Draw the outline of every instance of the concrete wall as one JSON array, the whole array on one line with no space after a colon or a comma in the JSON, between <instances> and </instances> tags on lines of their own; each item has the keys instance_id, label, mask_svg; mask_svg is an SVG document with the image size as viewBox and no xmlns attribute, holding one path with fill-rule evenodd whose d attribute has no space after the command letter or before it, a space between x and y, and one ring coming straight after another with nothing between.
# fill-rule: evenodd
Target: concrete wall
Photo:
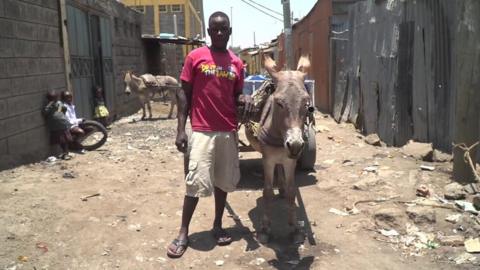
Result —
<instances>
[{"instance_id":1,"label":"concrete wall","mask_svg":"<svg viewBox=\"0 0 480 270\"><path fill-rule=\"evenodd\" d=\"M48 136L41 110L45 102L45 94L48 89L65 90L65 83L63 52L60 41L58 12L57 1L0 0L0 140L0 170L14 165L20 162L30 162L46 156L49 151Z\"/></svg>"},{"instance_id":2,"label":"concrete wall","mask_svg":"<svg viewBox=\"0 0 480 270\"><path fill-rule=\"evenodd\" d=\"M111 13L114 23L113 32L113 59L115 79L114 80L117 112L116 110L116 117L128 115L137 111L140 108L137 97L128 96L124 94L125 85L124 82L124 75L125 71L130 70L137 74L144 74L146 69L146 64L143 44L141 39L142 29L142 21L143 15L130 9L119 3L115 2ZM125 31L125 28L131 29L133 27L133 31ZM115 20L119 26L115 28Z\"/></svg>"},{"instance_id":3,"label":"concrete wall","mask_svg":"<svg viewBox=\"0 0 480 270\"><path fill-rule=\"evenodd\" d=\"M61 34L58 1L51 0L45 1L19 0L0 0L0 170L17 165L41 160L54 153L56 148L51 148L49 144L49 136L41 111L46 102L45 95L48 89L55 89L61 91L66 90L66 80L63 49L61 41ZM113 116L118 117L136 112L140 107L135 97L127 97L124 93L124 88L123 78L125 70L133 70L138 73L143 73L145 69L145 62L141 37L141 28L142 14L134 11L115 1L109 0L76 0L75 5L94 14L110 18L112 27L112 38L115 102Z\"/></svg>"}]
</instances>

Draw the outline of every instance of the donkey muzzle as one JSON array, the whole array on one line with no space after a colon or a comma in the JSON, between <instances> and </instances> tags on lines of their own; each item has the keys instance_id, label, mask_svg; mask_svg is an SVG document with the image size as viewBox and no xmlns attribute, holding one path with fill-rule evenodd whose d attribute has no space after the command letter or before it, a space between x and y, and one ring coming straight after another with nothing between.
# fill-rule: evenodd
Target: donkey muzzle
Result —
<instances>
[{"instance_id":1,"label":"donkey muzzle","mask_svg":"<svg viewBox=\"0 0 480 270\"><path fill-rule=\"evenodd\" d=\"M285 142L285 148L287 149L288 153L288 157L292 159L296 159L299 158L301 154L304 147L305 143L303 139L303 134L301 129L299 128L292 128L287 131L287 134Z\"/></svg>"}]
</instances>

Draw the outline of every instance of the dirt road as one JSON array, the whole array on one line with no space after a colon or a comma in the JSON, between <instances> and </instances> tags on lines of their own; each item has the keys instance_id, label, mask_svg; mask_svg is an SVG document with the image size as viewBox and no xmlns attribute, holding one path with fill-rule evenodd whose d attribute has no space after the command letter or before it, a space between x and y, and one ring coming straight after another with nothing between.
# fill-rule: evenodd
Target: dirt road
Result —
<instances>
[{"instance_id":1,"label":"dirt road","mask_svg":"<svg viewBox=\"0 0 480 270\"><path fill-rule=\"evenodd\" d=\"M405 210L413 205L403 203L417 199L414 191L418 185L425 184L431 193L441 195L444 186L450 182L451 163L437 163L433 172L419 170L421 162L406 156L399 149L367 145L351 125L338 125L329 118L318 115L318 126L322 132L317 133L317 163L315 172L299 172L297 178L300 194L298 212L307 229L309 237L302 246L291 246L286 231L285 206L282 199L276 199L274 215L274 238L268 246L260 245L254 238L262 209L261 205L262 169L259 153L241 153L241 165L242 177L239 190L230 195L228 210L223 222L236 240L228 247L216 247L209 231L213 220L213 198L202 199L192 222L189 248L182 259L170 260L165 253L165 248L175 235L180 221L182 199L184 193L182 156L173 146L176 120L132 121L141 117L137 114L120 120L112 126L108 142L99 150L76 156L70 161L43 162L0 172L0 269L264 269L390 269L479 269L480 256L466 254L463 246L453 247L449 244L439 244L438 237L444 235L479 236L473 217L463 212L461 221L453 224L444 220L458 211L435 207L424 207L426 220L410 219ZM154 116L166 115L168 107L157 102L154 106ZM351 214L344 212L356 202L366 200L355 205L359 213ZM382 225L391 227L382 232L395 234L389 237L381 234ZM82 197L99 193L83 202ZM400 235L388 230L394 228ZM462 254L466 261L460 261ZM434 220L427 218L433 214Z\"/></svg>"}]
</instances>

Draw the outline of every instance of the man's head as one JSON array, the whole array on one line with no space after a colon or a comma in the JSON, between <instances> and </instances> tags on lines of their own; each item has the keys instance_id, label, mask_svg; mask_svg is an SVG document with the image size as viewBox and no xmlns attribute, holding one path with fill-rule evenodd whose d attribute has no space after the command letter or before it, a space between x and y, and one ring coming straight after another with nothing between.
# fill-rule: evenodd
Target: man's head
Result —
<instances>
[{"instance_id":1,"label":"man's head","mask_svg":"<svg viewBox=\"0 0 480 270\"><path fill-rule=\"evenodd\" d=\"M217 11L212 14L209 18L209 22L208 33L211 39L212 43L212 48L219 50L225 50L227 47L228 41L232 30L230 26L230 21L227 15L223 12Z\"/></svg>"}]
</instances>

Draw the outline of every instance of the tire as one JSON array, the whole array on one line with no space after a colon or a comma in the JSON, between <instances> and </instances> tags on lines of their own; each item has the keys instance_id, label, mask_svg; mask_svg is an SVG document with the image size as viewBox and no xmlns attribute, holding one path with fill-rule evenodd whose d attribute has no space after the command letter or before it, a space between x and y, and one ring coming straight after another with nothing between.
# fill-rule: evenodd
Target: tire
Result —
<instances>
[{"instance_id":1,"label":"tire","mask_svg":"<svg viewBox=\"0 0 480 270\"><path fill-rule=\"evenodd\" d=\"M82 128L85 132L84 136L78 138L78 142L81 144L84 149L88 151L92 151L102 146L106 142L108 135L106 128L100 123L96 121L90 120L86 120L80 124L80 128Z\"/></svg>"},{"instance_id":2,"label":"tire","mask_svg":"<svg viewBox=\"0 0 480 270\"><path fill-rule=\"evenodd\" d=\"M309 171L310 170L314 170L314 166L316 161L316 141L315 134L316 136L315 130L312 124L310 124L307 128L307 133L306 131L305 138L306 144L301 156L299 159L297 164L300 169Z\"/></svg>"}]
</instances>

